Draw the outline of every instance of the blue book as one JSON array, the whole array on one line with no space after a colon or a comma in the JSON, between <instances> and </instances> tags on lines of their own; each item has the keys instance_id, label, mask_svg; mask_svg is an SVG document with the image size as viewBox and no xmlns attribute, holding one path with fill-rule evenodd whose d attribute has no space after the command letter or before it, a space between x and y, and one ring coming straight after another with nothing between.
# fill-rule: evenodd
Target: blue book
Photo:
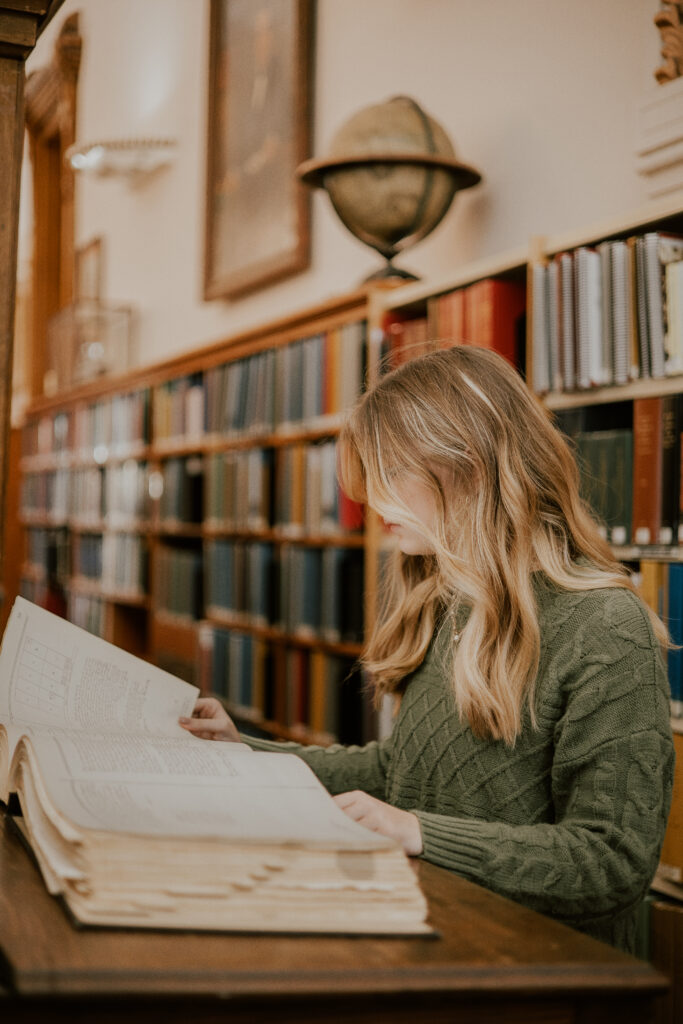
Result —
<instances>
[{"instance_id":1,"label":"blue book","mask_svg":"<svg viewBox=\"0 0 683 1024\"><path fill-rule=\"evenodd\" d=\"M680 645L682 649L668 651L668 671L671 696L671 707L672 715L677 716L683 715L683 564L673 562L669 567L669 618L668 625L671 637L675 644Z\"/></svg>"}]
</instances>

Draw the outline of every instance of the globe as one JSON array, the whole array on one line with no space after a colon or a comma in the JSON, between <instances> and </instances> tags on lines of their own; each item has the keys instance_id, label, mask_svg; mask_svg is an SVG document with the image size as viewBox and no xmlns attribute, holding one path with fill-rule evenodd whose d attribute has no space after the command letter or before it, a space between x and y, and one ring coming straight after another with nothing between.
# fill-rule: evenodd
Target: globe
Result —
<instances>
[{"instance_id":1,"label":"globe","mask_svg":"<svg viewBox=\"0 0 683 1024\"><path fill-rule=\"evenodd\" d=\"M405 96L396 96L384 102L361 109L342 125L331 141L328 156L321 160L309 160L297 167L297 175L307 185L325 189L340 220L354 236L383 255L388 263L373 278L394 276L414 277L392 264L396 255L425 237L438 225L450 207L456 192L481 182L479 171L457 160L454 148L444 129L414 100Z\"/></svg>"}]
</instances>

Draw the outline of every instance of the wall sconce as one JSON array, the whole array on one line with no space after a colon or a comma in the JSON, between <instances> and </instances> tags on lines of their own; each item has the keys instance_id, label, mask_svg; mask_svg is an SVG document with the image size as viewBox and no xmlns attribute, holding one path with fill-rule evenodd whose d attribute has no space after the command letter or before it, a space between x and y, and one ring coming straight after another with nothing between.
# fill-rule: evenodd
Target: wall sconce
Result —
<instances>
[{"instance_id":1,"label":"wall sconce","mask_svg":"<svg viewBox=\"0 0 683 1024\"><path fill-rule=\"evenodd\" d=\"M65 154L65 160L75 172L87 173L100 177L122 177L133 179L144 177L170 164L175 157L177 146L175 140L156 138L141 138L103 141L86 144L76 144L69 147Z\"/></svg>"}]
</instances>

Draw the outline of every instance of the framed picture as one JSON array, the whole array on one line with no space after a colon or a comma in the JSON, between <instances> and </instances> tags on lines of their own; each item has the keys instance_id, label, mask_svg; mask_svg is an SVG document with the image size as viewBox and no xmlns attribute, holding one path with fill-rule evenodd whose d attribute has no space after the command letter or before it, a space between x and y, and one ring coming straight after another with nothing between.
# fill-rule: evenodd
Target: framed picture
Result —
<instances>
[{"instance_id":1,"label":"framed picture","mask_svg":"<svg viewBox=\"0 0 683 1024\"><path fill-rule=\"evenodd\" d=\"M307 268L310 261L310 201L308 192L295 176L295 167L309 156L310 137L313 0L211 0L204 295L208 299L237 297Z\"/></svg>"},{"instance_id":2,"label":"framed picture","mask_svg":"<svg viewBox=\"0 0 683 1024\"><path fill-rule=\"evenodd\" d=\"M76 302L87 302L100 303L102 296L102 238L96 238L81 248L76 250L75 257L75 278L74 289Z\"/></svg>"}]
</instances>

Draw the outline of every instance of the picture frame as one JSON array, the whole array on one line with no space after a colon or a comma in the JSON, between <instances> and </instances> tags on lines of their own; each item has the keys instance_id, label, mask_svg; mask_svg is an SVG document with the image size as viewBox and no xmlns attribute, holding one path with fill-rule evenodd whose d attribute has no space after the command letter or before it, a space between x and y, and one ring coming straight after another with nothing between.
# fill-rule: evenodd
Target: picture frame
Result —
<instances>
[{"instance_id":1,"label":"picture frame","mask_svg":"<svg viewBox=\"0 0 683 1024\"><path fill-rule=\"evenodd\" d=\"M103 246L102 237L93 239L75 252L74 298L76 303L83 303L87 302L99 304L102 299L102 277L103 269L102 262Z\"/></svg>"},{"instance_id":2,"label":"picture frame","mask_svg":"<svg viewBox=\"0 0 683 1024\"><path fill-rule=\"evenodd\" d=\"M211 0L207 140L207 185L205 230L204 299L236 298L304 270L310 263L310 195L297 178L294 169L310 155L312 98L313 0Z\"/></svg>"}]
</instances>

